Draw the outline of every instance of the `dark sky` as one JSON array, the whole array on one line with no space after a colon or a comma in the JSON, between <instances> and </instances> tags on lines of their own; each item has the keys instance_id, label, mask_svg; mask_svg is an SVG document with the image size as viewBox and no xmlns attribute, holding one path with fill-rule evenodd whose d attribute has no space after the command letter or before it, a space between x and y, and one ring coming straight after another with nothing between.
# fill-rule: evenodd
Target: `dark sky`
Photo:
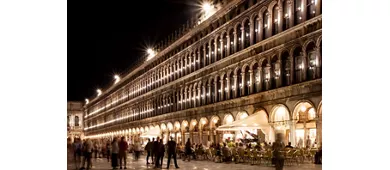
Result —
<instances>
[{"instance_id":1,"label":"dark sky","mask_svg":"<svg viewBox=\"0 0 390 170\"><path fill-rule=\"evenodd\" d=\"M144 51L147 45L152 45L159 42L176 30L192 16L196 13L197 8L196 3L199 1L193 0L132 0L110 1L83 1L68 1L68 36L67 87L68 101L73 101L82 100L96 96L96 88L106 88L113 83L113 75L127 70L138 57L145 55Z\"/></svg>"}]
</instances>

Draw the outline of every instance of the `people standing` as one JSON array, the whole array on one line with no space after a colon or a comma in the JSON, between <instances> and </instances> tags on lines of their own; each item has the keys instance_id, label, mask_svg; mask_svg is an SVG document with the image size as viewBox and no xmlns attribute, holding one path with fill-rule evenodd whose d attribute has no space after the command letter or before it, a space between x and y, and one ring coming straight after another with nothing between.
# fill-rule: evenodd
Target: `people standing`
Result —
<instances>
[{"instance_id":1,"label":"people standing","mask_svg":"<svg viewBox=\"0 0 390 170\"><path fill-rule=\"evenodd\" d=\"M84 159L82 164L82 168L80 169L85 169L84 165L85 165L85 162L87 162L87 167L86 169L88 170L92 167L91 160L92 156L93 144L91 140L89 139L87 139L84 144L84 146L83 146L85 150L84 151Z\"/></svg>"},{"instance_id":2,"label":"people standing","mask_svg":"<svg viewBox=\"0 0 390 170\"><path fill-rule=\"evenodd\" d=\"M122 135L121 140L119 144L119 155L120 169L122 169L122 158L124 161L124 169L127 169L126 165L127 163L127 154L128 144L125 140L125 137L123 136Z\"/></svg>"},{"instance_id":3,"label":"people standing","mask_svg":"<svg viewBox=\"0 0 390 170\"><path fill-rule=\"evenodd\" d=\"M173 139L173 138L172 136L170 141L169 141L167 145L168 145L168 156L167 169L169 169L171 157L173 157L175 166L176 168L180 168L179 167L177 163L176 154L176 143Z\"/></svg>"},{"instance_id":4,"label":"people standing","mask_svg":"<svg viewBox=\"0 0 390 170\"><path fill-rule=\"evenodd\" d=\"M152 145L153 145L151 141L150 140L149 138L148 141L148 142L145 147L145 151L147 152L146 163L147 165L150 164L149 161L148 162L150 155L151 157L152 151Z\"/></svg>"},{"instance_id":5,"label":"people standing","mask_svg":"<svg viewBox=\"0 0 390 170\"><path fill-rule=\"evenodd\" d=\"M276 140L273 144L272 146L273 152L273 156L275 160L275 164L276 170L283 170L284 162L284 156L282 152L281 152L285 147L283 143L283 134L279 133L276 136Z\"/></svg>"},{"instance_id":6,"label":"people standing","mask_svg":"<svg viewBox=\"0 0 390 170\"><path fill-rule=\"evenodd\" d=\"M136 160L138 160L140 155L141 149L141 145L139 141L140 140L136 140L134 145L135 159Z\"/></svg>"},{"instance_id":7,"label":"people standing","mask_svg":"<svg viewBox=\"0 0 390 170\"><path fill-rule=\"evenodd\" d=\"M111 146L109 142L110 141L107 141L106 148L107 154L106 152L107 158L108 163L110 160L111 150Z\"/></svg>"},{"instance_id":8,"label":"people standing","mask_svg":"<svg viewBox=\"0 0 390 170\"><path fill-rule=\"evenodd\" d=\"M161 158L157 161L160 161L160 168L162 168L164 155L165 153L165 147L163 143L163 139L160 139L159 146L159 158Z\"/></svg>"},{"instance_id":9,"label":"people standing","mask_svg":"<svg viewBox=\"0 0 390 170\"><path fill-rule=\"evenodd\" d=\"M156 140L153 144L153 151L155 155L154 161L155 165L155 168L159 168L160 167L159 163L160 165L159 152L159 143L160 139L158 136Z\"/></svg>"},{"instance_id":10,"label":"people standing","mask_svg":"<svg viewBox=\"0 0 390 170\"><path fill-rule=\"evenodd\" d=\"M116 137L114 137L113 142L111 144L111 153L112 151L111 157L111 161L112 167L113 169L117 169L118 163L118 159L119 147Z\"/></svg>"},{"instance_id":11,"label":"people standing","mask_svg":"<svg viewBox=\"0 0 390 170\"><path fill-rule=\"evenodd\" d=\"M306 144L306 148L309 149L311 148L311 140L309 136L307 136Z\"/></svg>"},{"instance_id":12,"label":"people standing","mask_svg":"<svg viewBox=\"0 0 390 170\"><path fill-rule=\"evenodd\" d=\"M154 164L155 156L154 150L155 152L154 146L155 138L152 138L151 147L151 152L152 164Z\"/></svg>"},{"instance_id":13,"label":"people standing","mask_svg":"<svg viewBox=\"0 0 390 170\"><path fill-rule=\"evenodd\" d=\"M188 157L188 161L190 161L191 157L190 159L191 153L192 152L190 139L189 137L185 145L185 154L187 159Z\"/></svg>"}]
</instances>

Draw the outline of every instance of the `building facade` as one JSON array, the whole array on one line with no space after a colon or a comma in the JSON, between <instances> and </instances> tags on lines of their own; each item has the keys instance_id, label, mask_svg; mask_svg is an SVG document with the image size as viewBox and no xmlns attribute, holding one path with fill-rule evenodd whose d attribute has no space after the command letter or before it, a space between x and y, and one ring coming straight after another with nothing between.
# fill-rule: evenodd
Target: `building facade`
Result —
<instances>
[{"instance_id":1,"label":"building facade","mask_svg":"<svg viewBox=\"0 0 390 170\"><path fill-rule=\"evenodd\" d=\"M122 77L122 80L108 88L84 106L84 131L87 136L93 138L103 138L124 135L132 139L153 128L159 128L165 141L171 135L178 141L183 143L188 138L195 143L204 143L209 140L219 142L226 138L240 138L240 132L226 132L216 131L217 127L246 117L253 114L261 114L264 120L271 128L267 130L254 130L265 142L272 142L276 132L285 133L285 140L295 145L302 142L304 146L307 141L321 143L322 129L322 18L321 0L217 0L213 2L216 11L211 15L206 17L202 15L188 23L175 34L156 46L156 54Z\"/></svg>"},{"instance_id":2,"label":"building facade","mask_svg":"<svg viewBox=\"0 0 390 170\"><path fill-rule=\"evenodd\" d=\"M82 102L78 102L68 101L67 104L67 139L73 142L75 138L79 138L82 139L84 138L83 127L83 104Z\"/></svg>"}]
</instances>

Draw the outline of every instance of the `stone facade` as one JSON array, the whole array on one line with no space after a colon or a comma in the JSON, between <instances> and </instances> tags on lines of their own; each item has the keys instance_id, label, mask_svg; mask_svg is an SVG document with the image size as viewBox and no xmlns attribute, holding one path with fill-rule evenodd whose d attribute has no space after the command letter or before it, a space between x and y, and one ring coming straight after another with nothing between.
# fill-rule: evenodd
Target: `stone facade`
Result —
<instances>
[{"instance_id":1,"label":"stone facade","mask_svg":"<svg viewBox=\"0 0 390 170\"><path fill-rule=\"evenodd\" d=\"M322 91L322 27L321 0L310 1L302 0L282 0L276 1L266 0L260 1L252 0L218 1L220 8L213 16L195 26L169 45L157 47L157 55L144 63L125 76L121 81L108 89L85 106L85 132L87 136L98 138L125 135L133 138L141 133L153 128L162 129L164 138L170 135L175 136L180 142L189 137L193 142L200 143L208 140L221 141L225 133L214 130L219 126L255 113L265 114L268 122L272 128L270 132L257 132L263 140L272 142L274 133L279 132L286 134L286 142L290 141L293 145L297 145L300 138L305 144L308 137L314 142L321 143L322 127L322 109L321 105Z\"/></svg>"}]
</instances>

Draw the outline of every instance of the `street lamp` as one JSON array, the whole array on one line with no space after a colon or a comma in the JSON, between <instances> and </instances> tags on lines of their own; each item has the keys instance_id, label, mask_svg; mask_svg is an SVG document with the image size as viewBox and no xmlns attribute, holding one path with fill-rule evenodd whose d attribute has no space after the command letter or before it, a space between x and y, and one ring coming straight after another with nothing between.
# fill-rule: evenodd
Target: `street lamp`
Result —
<instances>
[{"instance_id":1,"label":"street lamp","mask_svg":"<svg viewBox=\"0 0 390 170\"><path fill-rule=\"evenodd\" d=\"M89 99L85 99L86 104L88 104L89 103Z\"/></svg>"},{"instance_id":2,"label":"street lamp","mask_svg":"<svg viewBox=\"0 0 390 170\"><path fill-rule=\"evenodd\" d=\"M97 96L100 96L102 93L103 92L99 89L97 89Z\"/></svg>"},{"instance_id":3,"label":"street lamp","mask_svg":"<svg viewBox=\"0 0 390 170\"><path fill-rule=\"evenodd\" d=\"M120 80L120 79L119 75L114 75L115 82L113 83L115 84L119 82Z\"/></svg>"}]
</instances>

